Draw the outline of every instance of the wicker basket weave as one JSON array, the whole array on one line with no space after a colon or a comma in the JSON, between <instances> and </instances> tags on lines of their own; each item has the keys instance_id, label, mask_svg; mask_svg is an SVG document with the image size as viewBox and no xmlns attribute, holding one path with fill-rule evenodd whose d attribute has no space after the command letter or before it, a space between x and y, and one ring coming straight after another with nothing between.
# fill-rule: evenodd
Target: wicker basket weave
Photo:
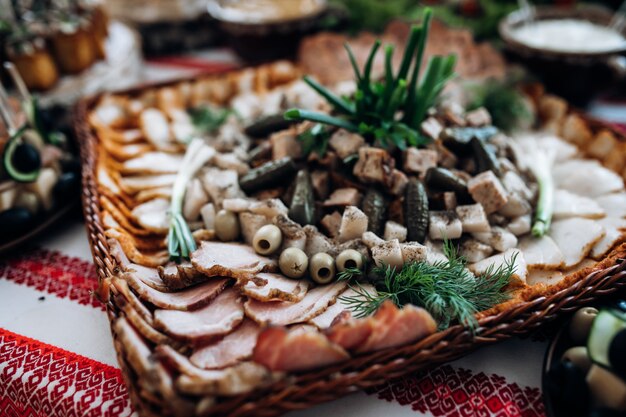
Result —
<instances>
[{"instance_id":1,"label":"wicker basket weave","mask_svg":"<svg viewBox=\"0 0 626 417\"><path fill-rule=\"evenodd\" d=\"M181 415L198 416L202 415L239 417L248 416L275 416L290 411L306 408L318 403L329 401L438 364L456 359L481 346L526 333L601 296L611 294L626 285L626 262L621 261L626 255L626 244L621 244L588 275L578 277L565 287L555 289L551 295L538 296L509 306L501 311L485 314L480 318L478 331L474 335L461 325L453 326L410 345L358 356L348 361L316 371L296 375L275 383L267 388L247 394L231 397L221 397L214 401L212 397L191 397L178 393L173 385L157 393L143 389L139 375L134 371L124 345L113 329L116 352L135 408L142 416L176 416ZM108 247L100 214L99 194L96 173L98 154L98 139L87 122L87 116L96 99L87 99L77 104L75 126L81 149L83 188L83 206L90 245L99 279L103 281L116 276L120 271ZM106 305L111 323L122 314L115 297L110 297ZM592 129L608 128L598 121L586 120ZM622 140L626 140L623 134L614 132ZM116 292L114 287L105 291Z\"/></svg>"}]
</instances>

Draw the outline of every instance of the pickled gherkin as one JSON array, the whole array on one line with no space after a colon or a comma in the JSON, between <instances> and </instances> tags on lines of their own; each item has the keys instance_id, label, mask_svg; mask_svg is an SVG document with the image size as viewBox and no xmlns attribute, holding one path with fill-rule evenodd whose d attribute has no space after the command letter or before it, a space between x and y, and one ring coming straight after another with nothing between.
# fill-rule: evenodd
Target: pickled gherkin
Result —
<instances>
[{"instance_id":1,"label":"pickled gherkin","mask_svg":"<svg viewBox=\"0 0 626 417\"><path fill-rule=\"evenodd\" d=\"M428 232L429 220L429 205L427 193L422 183L413 177L407 185L405 192L404 205L403 204L405 225L407 228L407 241L415 241L420 243L424 243Z\"/></svg>"}]
</instances>

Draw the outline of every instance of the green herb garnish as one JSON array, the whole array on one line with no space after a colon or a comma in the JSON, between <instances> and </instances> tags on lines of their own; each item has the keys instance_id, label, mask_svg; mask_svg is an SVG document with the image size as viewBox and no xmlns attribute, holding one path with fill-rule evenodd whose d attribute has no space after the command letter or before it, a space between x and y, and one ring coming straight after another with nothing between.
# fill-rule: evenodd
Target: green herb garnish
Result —
<instances>
[{"instance_id":1,"label":"green herb garnish","mask_svg":"<svg viewBox=\"0 0 626 417\"><path fill-rule=\"evenodd\" d=\"M297 138L301 143L303 153L307 155L311 153L317 153L321 158L326 152L331 134L330 133L323 124L316 124L310 129L298 135Z\"/></svg>"},{"instance_id":2,"label":"green herb garnish","mask_svg":"<svg viewBox=\"0 0 626 417\"><path fill-rule=\"evenodd\" d=\"M219 129L224 124L228 117L233 112L229 109L221 109L211 108L207 106L203 106L188 110L189 115L191 116L191 120L197 133L202 134L208 134L213 133Z\"/></svg>"},{"instance_id":3,"label":"green herb garnish","mask_svg":"<svg viewBox=\"0 0 626 417\"><path fill-rule=\"evenodd\" d=\"M503 81L495 80L490 80L482 84L470 89L470 91L474 96L468 106L468 110L472 110L481 107L487 108L492 118L493 125L505 131L509 132L524 125L532 121L532 116L528 108L523 95L515 86L516 80Z\"/></svg>"},{"instance_id":4,"label":"green herb garnish","mask_svg":"<svg viewBox=\"0 0 626 417\"><path fill-rule=\"evenodd\" d=\"M192 252L196 250L196 246L195 241L187 223L184 218L182 213L184 197L187 185L201 167L212 157L214 153L212 149L205 145L203 140L199 139L193 139L188 146L179 171L174 184L170 208L170 226L167 239L168 249L170 259L179 262L184 259L188 260Z\"/></svg>"},{"instance_id":5,"label":"green herb garnish","mask_svg":"<svg viewBox=\"0 0 626 417\"><path fill-rule=\"evenodd\" d=\"M426 9L422 26L412 26L411 31L398 72L394 73L392 62L394 50L392 45L385 46L385 73L382 81L373 80L371 73L375 56L381 44L378 40L373 47L362 70L359 69L351 49L347 43L346 47L355 75L357 90L352 97L339 97L306 75L303 80L324 98L333 108L332 114L290 108L285 114L287 120L308 120L345 129L362 135L369 143L386 148L404 149L408 146L417 146L426 144L427 140L420 132L420 125L426 116L427 110L435 104L447 81L454 77L455 55L432 57L420 79L423 56L432 16L430 9Z\"/></svg>"},{"instance_id":6,"label":"green herb garnish","mask_svg":"<svg viewBox=\"0 0 626 417\"><path fill-rule=\"evenodd\" d=\"M401 269L388 266L377 267L372 271L381 278L377 286L378 294L370 294L359 284L350 287L358 294L341 298L358 317L364 317L376 311L385 300L391 300L399 307L409 304L423 307L432 315L439 324L440 329L445 329L453 322L458 322L474 330L477 325L475 314L507 300L509 296L505 290L515 269L516 254L498 268L492 266L483 274L476 277L467 270L465 259L457 254L457 250L450 241L444 243L444 252L448 260L434 263L420 262L405 263ZM348 279L354 271L344 274L343 279Z\"/></svg>"}]
</instances>

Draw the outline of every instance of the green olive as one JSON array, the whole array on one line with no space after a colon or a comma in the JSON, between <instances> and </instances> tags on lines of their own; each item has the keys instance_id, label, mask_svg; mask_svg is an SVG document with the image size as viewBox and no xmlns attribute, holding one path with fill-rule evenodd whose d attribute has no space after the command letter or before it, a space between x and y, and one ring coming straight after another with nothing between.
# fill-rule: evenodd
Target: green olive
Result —
<instances>
[{"instance_id":1,"label":"green olive","mask_svg":"<svg viewBox=\"0 0 626 417\"><path fill-rule=\"evenodd\" d=\"M333 258L329 254L325 253L317 253L311 257L309 270L311 278L313 281L319 284L326 284L330 282L334 279L335 275L335 262Z\"/></svg>"},{"instance_id":2,"label":"green olive","mask_svg":"<svg viewBox=\"0 0 626 417\"><path fill-rule=\"evenodd\" d=\"M239 236L240 232L240 227L238 218L236 213L226 210L222 209L216 214L215 221L215 232L217 237L222 241L232 241L236 240Z\"/></svg>"},{"instance_id":3,"label":"green olive","mask_svg":"<svg viewBox=\"0 0 626 417\"><path fill-rule=\"evenodd\" d=\"M291 247L284 250L279 257L279 267L282 273L288 277L296 279L303 277L307 270L309 262L307 255L300 249L293 247Z\"/></svg>"},{"instance_id":4,"label":"green olive","mask_svg":"<svg viewBox=\"0 0 626 417\"><path fill-rule=\"evenodd\" d=\"M578 344L585 344L587 340L593 321L598 313L598 309L591 307L585 307L578 310L574 315L571 321L569 329L571 339Z\"/></svg>"},{"instance_id":5,"label":"green olive","mask_svg":"<svg viewBox=\"0 0 626 417\"><path fill-rule=\"evenodd\" d=\"M268 224L261 227L255 234L253 240L253 247L258 254L265 255L269 255L277 251L280 247L282 243L282 232L276 225Z\"/></svg>"},{"instance_id":6,"label":"green olive","mask_svg":"<svg viewBox=\"0 0 626 417\"><path fill-rule=\"evenodd\" d=\"M341 272L347 269L353 268L362 269L363 265L363 258L362 254L357 251L353 249L346 249L340 253L337 257L336 261L337 269Z\"/></svg>"},{"instance_id":7,"label":"green olive","mask_svg":"<svg viewBox=\"0 0 626 417\"><path fill-rule=\"evenodd\" d=\"M583 346L575 346L577 347L572 347L565 351L561 358L562 361L568 361L570 362L585 373L588 371L592 364L591 360L588 354L587 347Z\"/></svg>"}]
</instances>

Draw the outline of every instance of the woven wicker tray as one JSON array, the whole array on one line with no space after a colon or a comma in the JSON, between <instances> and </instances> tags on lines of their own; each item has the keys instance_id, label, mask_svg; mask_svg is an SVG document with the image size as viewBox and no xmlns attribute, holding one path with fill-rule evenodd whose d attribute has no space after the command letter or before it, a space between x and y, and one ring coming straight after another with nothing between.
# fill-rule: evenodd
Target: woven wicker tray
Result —
<instances>
[{"instance_id":1,"label":"woven wicker tray","mask_svg":"<svg viewBox=\"0 0 626 417\"><path fill-rule=\"evenodd\" d=\"M239 417L248 416L273 416L332 400L435 365L456 359L484 345L507 339L515 335L527 333L565 313L575 310L599 297L613 293L626 285L626 262L621 262L626 255L626 243L615 248L607 258L593 267L568 276L562 283L541 292L529 291L514 303L502 305L480 316L478 330L475 335L459 324L410 345L362 355L337 365L283 379L264 389L233 397L189 397L178 392L173 384L164 384L160 390L149 392L143 388L139 376L132 367L133 359L114 330L113 335L118 358L135 408L143 416L198 416L202 415ZM99 148L98 140L87 121L87 116L98 97L82 100L76 107L75 126L81 149L83 188L83 206L90 245L99 279L103 282L117 275L120 271L111 253L104 233L96 171ZM111 323L123 314L115 298L108 295L116 289L104 287L106 294L100 294L107 300L107 309ZM600 122L582 117L592 131L611 128ZM150 86L122 92L130 95L140 93ZM626 135L613 130L614 136L626 143Z\"/></svg>"}]
</instances>

